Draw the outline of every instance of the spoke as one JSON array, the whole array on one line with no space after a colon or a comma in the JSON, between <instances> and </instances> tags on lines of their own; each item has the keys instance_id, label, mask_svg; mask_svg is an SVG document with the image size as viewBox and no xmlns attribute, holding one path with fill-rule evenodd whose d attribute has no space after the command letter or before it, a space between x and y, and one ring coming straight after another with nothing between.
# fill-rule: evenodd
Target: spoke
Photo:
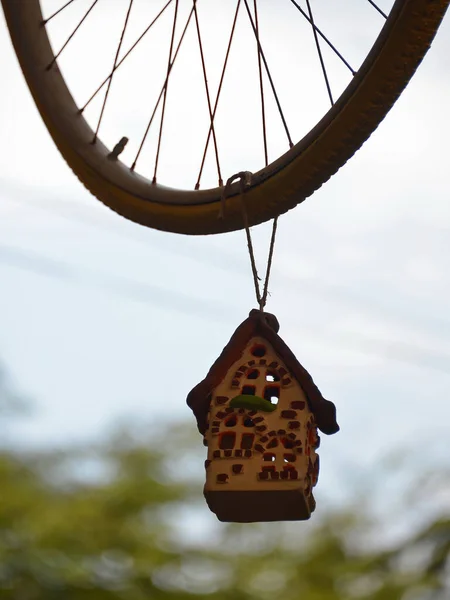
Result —
<instances>
[{"instance_id":1,"label":"spoke","mask_svg":"<svg viewBox=\"0 0 450 600\"><path fill-rule=\"evenodd\" d=\"M248 5L248 0L244 0L247 12L257 43L260 55L263 61L265 68L279 112L288 140L290 148L293 144L281 106L274 84L272 78L270 71L268 67L267 61L257 34L256 28Z\"/></svg>"},{"instance_id":2,"label":"spoke","mask_svg":"<svg viewBox=\"0 0 450 600\"><path fill-rule=\"evenodd\" d=\"M206 93L211 127L212 131L213 141L215 151L216 163L218 173L219 187L223 187L223 180L222 180L216 135L214 125L214 119L212 109L208 83L202 42L199 23L197 9L197 0L193 0L194 14L196 23L196 27L203 72Z\"/></svg>"},{"instance_id":3,"label":"spoke","mask_svg":"<svg viewBox=\"0 0 450 600\"><path fill-rule=\"evenodd\" d=\"M312 23L310 18L307 14L299 5L295 0L290 0L291 2L299 11L312 26L317 33L328 45L333 51L337 55L350 71L354 76L356 72L354 70L342 55L331 42L314 23Z\"/></svg>"},{"instance_id":4,"label":"spoke","mask_svg":"<svg viewBox=\"0 0 450 600\"><path fill-rule=\"evenodd\" d=\"M200 182L203 171L205 161L210 139L213 128L213 124L222 88L224 78L228 62L229 55L234 35L239 9L241 4L241 0L238 0L229 40L221 76L219 84L213 112L212 119L210 124L204 151L195 189L198 190L200 187Z\"/></svg>"},{"instance_id":5,"label":"spoke","mask_svg":"<svg viewBox=\"0 0 450 600\"><path fill-rule=\"evenodd\" d=\"M257 132L257 150L261 161L261 140L263 147L265 167L269 165L268 146L268 135L267 126L269 122L270 112L269 108L272 93L276 104L289 145L292 149L293 144L287 123L278 94L280 94L284 109L286 109L282 90L276 88L273 78L274 76L276 81L276 72L269 69L268 59L273 69L271 52L266 39L261 40L261 34L264 39L264 3L254 0L251 7L251 0L235 0L235 10L231 30L228 35L225 57L222 56L223 62L220 79L217 89L208 79L206 63L206 55L208 49L206 31L207 22L203 20L200 28L198 10L198 0L192 0L192 6L184 28L179 39L178 38L182 22L180 0L161 0L166 3L153 20L124 54L126 31L130 29L130 16L135 0L129 0L123 6L124 15L120 16L122 28L114 36L113 42L117 45L111 70L89 99L79 111L81 114L100 93L104 94L103 99L98 99L101 108L98 120L94 117L92 144L97 141L100 129L104 130L106 124L102 123L105 116L107 102L109 101L112 84L116 72L123 63L140 43L148 32L172 3L174 4L173 18L168 16L173 22L167 27L171 33L170 46L168 52L167 68L162 64L163 73L158 85L163 84L133 163L130 168L133 171L141 154L150 130L153 126L152 133L153 140L152 145L155 151L154 141L157 135L156 154L154 161L153 183L157 182L157 169L164 159L161 154L163 132L166 131L166 145L168 136L168 120L172 117L171 113L172 99L175 89L171 83L171 96L168 98L168 84L176 60L192 17L195 17L196 34L200 56L209 117L208 129L197 180L195 186L195 190L199 190L204 173L207 156L211 160L214 174L214 161L212 156L211 139L213 144L218 178L220 188L223 184L221 168L226 168L220 163L218 144L219 131L217 130L218 124L215 120L217 114L219 102L222 102L221 111L225 108L222 90L225 76L229 69L229 58L235 37L235 32L242 4L245 4L247 15L255 37L258 63L259 101L256 97L253 107L262 116L256 117L262 129L262 141ZM335 59L330 58L329 51L324 44L325 43L354 76L355 71L339 51L316 24L317 12L311 0L305 0L304 4L299 0L289 0L302 15L299 20L301 28L303 19L307 21L311 27L317 52L328 96L332 107L334 103L332 88L330 81L331 68ZM81 27L100 0L88 0L83 10L83 15L80 21L80 15L73 17L73 26L69 30L70 34L46 68L48 70L53 67L65 49ZM59 9L54 12L47 18L42 20L42 26L44 26L71 5L76 0L59 0L55 6L63 4ZM388 16L378 5L379 0L366 0L386 20ZM380 19L373 15L373 8L366 8L369 17L373 19ZM208 73L211 78L212 64L208 63ZM290 115L286 113L287 118L292 128ZM256 55L252 57L254 71ZM149 107L151 111L154 98L154 94ZM203 124L204 129L201 138L206 130L206 123ZM88 26L88 28L96 17L94 16ZM115 92L116 94L117 80L116 76ZM339 68L339 61L336 62L337 68ZM221 152L223 141L221 136ZM153 125L154 120L159 124ZM260 110L256 105L260 103ZM169 34L166 30L166 39ZM259 25L260 18L262 30ZM258 94L255 87L254 93ZM52 22L50 28L54 27ZM81 39L79 34L77 40ZM224 158L221 153L222 162ZM204 19L204 12L201 17ZM164 62L164 55L161 56ZM245 19L241 14L241 19ZM269 54L265 54L264 49ZM155 129L160 131L156 133ZM323 28L328 31L327 27ZM117 34L118 38L114 39ZM122 58L118 58L123 54Z\"/></svg>"},{"instance_id":6,"label":"spoke","mask_svg":"<svg viewBox=\"0 0 450 600\"><path fill-rule=\"evenodd\" d=\"M262 71L262 67L260 46L259 37L259 27L257 5L257 0L254 0L255 25L256 29L257 48L258 56L258 60L259 82L260 88L261 108L262 118L263 138L264 150L265 166L269 165L268 164L268 155L267 138L266 123L265 104L264 91Z\"/></svg>"},{"instance_id":7,"label":"spoke","mask_svg":"<svg viewBox=\"0 0 450 600\"><path fill-rule=\"evenodd\" d=\"M373 0L368 0L368 2L383 16L386 20L388 17L377 5Z\"/></svg>"},{"instance_id":8,"label":"spoke","mask_svg":"<svg viewBox=\"0 0 450 600\"><path fill-rule=\"evenodd\" d=\"M121 34L116 53L113 65L112 74L109 80L104 99L98 122L96 129L93 140L93 144L96 141L98 134L100 126L104 113L112 82L114 73L116 69L118 58L121 48L128 23L132 7L134 0L130 0L129 6L127 11L123 28Z\"/></svg>"},{"instance_id":9,"label":"spoke","mask_svg":"<svg viewBox=\"0 0 450 600\"><path fill-rule=\"evenodd\" d=\"M181 36L176 50L174 54L173 59L170 65L169 73L167 74L159 95L155 106L148 124L137 153L134 161L131 166L131 170L135 169L137 161L139 157L153 121L160 102L167 85L169 75L173 67L182 43L186 32L194 11L193 7L190 12Z\"/></svg>"},{"instance_id":10,"label":"spoke","mask_svg":"<svg viewBox=\"0 0 450 600\"><path fill-rule=\"evenodd\" d=\"M153 179L152 183L156 183L156 177L159 160L164 120L167 96L168 85L171 69L172 55L177 21L179 0L176 0L175 4L174 15L171 39L169 53L167 72L163 96L163 102L157 148L154 171Z\"/></svg>"},{"instance_id":11,"label":"spoke","mask_svg":"<svg viewBox=\"0 0 450 600\"><path fill-rule=\"evenodd\" d=\"M42 23L43 25L47 24L47 23L61 12L68 6L74 2L74 0L69 0L68 2L55 12L49 17L48 18L43 20Z\"/></svg>"},{"instance_id":12,"label":"spoke","mask_svg":"<svg viewBox=\"0 0 450 600\"><path fill-rule=\"evenodd\" d=\"M115 72L122 64L140 42L147 33L151 28L157 21L168 7L174 0L169 0L153 20L147 27L139 37L136 41L125 54L122 59L118 62L115 68L103 81L100 85L80 110L81 114L97 95L108 81L112 78Z\"/></svg>"},{"instance_id":13,"label":"spoke","mask_svg":"<svg viewBox=\"0 0 450 600\"><path fill-rule=\"evenodd\" d=\"M54 57L50 64L47 67L47 71L51 68L58 58L63 51L74 36L85 20L95 6L99 0L94 0L90 7L85 14L74 30L59 51Z\"/></svg>"},{"instance_id":14,"label":"spoke","mask_svg":"<svg viewBox=\"0 0 450 600\"><path fill-rule=\"evenodd\" d=\"M328 94L332 107L334 104L334 102L328 77L326 69L321 50L317 32L314 25L314 20L310 0L306 0L309 15L313 33L318 54L327 89Z\"/></svg>"}]
</instances>

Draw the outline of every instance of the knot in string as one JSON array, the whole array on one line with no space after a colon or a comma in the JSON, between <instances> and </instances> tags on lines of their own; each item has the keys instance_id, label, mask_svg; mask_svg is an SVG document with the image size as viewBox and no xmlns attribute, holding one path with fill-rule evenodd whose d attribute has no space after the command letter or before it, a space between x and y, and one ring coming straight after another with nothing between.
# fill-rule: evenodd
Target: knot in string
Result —
<instances>
[{"instance_id":1,"label":"knot in string","mask_svg":"<svg viewBox=\"0 0 450 600\"><path fill-rule=\"evenodd\" d=\"M240 185L241 207L249 254L255 290L256 299L261 312L263 312L267 301L269 281L272 263L277 228L278 216L274 218L267 262L265 279L262 293L261 294L260 283L261 279L258 274L254 253L247 213L245 203L245 193L250 187L252 183L252 173L248 171L241 171L228 179L222 193L219 218L224 218L225 214L225 202L232 184L239 179Z\"/></svg>"}]
</instances>

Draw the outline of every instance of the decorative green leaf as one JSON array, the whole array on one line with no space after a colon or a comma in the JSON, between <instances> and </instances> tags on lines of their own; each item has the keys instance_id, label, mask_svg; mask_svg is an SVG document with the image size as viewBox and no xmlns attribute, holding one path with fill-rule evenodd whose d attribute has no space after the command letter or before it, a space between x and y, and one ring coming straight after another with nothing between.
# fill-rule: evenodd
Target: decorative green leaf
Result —
<instances>
[{"instance_id":1,"label":"decorative green leaf","mask_svg":"<svg viewBox=\"0 0 450 600\"><path fill-rule=\"evenodd\" d=\"M243 408L251 410L257 410L265 412L273 412L277 406L273 404L269 401L259 396L251 395L247 395L243 394L235 397L230 401L229 406L233 408Z\"/></svg>"}]
</instances>

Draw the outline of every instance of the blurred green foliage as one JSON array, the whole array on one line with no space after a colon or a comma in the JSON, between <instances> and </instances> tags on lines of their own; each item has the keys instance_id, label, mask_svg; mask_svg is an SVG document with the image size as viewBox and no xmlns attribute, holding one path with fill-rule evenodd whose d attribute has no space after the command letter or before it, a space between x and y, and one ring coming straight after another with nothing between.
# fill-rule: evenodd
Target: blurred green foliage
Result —
<instances>
[{"instance_id":1,"label":"blurred green foliage","mask_svg":"<svg viewBox=\"0 0 450 600\"><path fill-rule=\"evenodd\" d=\"M408 529L409 534L387 548L378 537L379 523L369 516L365 503L359 500L354 505L322 511L307 523L235 525L218 523L208 510L202 499L202 469L204 449L191 421L162 431L150 426L137 426L119 431L95 446L28 452L5 446L0 450L0 600L172 600L185 598L219 600L347 600L358 598L377 600L448 600L450 596L450 521L443 518ZM426 485L422 482L423 493L415 497L418 508L428 501ZM0 385L0 407L7 405L5 388ZM444 474L432 474L443 486Z\"/></svg>"}]
</instances>

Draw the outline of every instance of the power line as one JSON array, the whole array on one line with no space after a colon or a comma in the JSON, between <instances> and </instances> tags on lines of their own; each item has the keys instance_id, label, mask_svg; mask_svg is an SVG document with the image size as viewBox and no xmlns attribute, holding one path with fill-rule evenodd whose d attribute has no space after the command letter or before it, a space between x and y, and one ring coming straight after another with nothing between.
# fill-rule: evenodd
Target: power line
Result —
<instances>
[{"instance_id":1,"label":"power line","mask_svg":"<svg viewBox=\"0 0 450 600\"><path fill-rule=\"evenodd\" d=\"M36 198L39 194L34 188L18 184L4 179L0 179L0 189L6 190L8 194L14 197L12 202L32 207L72 222L76 222L136 242L144 243L146 247L155 246L153 240L157 239L157 248L178 256L219 269L247 278L248 272L242 261L230 252L226 252L221 248L208 247L206 253L199 238L192 240L188 237L169 236L165 234L137 226L121 219L115 219L105 224L105 216L110 217L111 211L99 206L98 219L94 209L86 209L81 205L70 202L59 202L55 199L48 200L40 198L40 202L25 200L23 196ZM434 317L428 312L424 318L412 311L408 314L403 310L392 310L392 306L374 299L370 294L360 295L347 287L314 277L300 279L296 277L277 273L276 278L288 285L291 290L295 286L301 293L322 298L332 297L336 301L380 315L385 320L393 320L396 324L403 323L410 327L415 324L428 329L431 327L440 334L450 331L450 325L447 321ZM183 239L183 246L170 243L175 239ZM131 226L129 230L123 224Z\"/></svg>"},{"instance_id":2,"label":"power line","mask_svg":"<svg viewBox=\"0 0 450 600\"><path fill-rule=\"evenodd\" d=\"M62 202L55 197L48 200L48 193L43 199L35 188L14 183L8 180L0 179L0 191L7 191L6 199L61 218L68 221L95 228L106 233L116 235L134 242L144 243L147 247L152 244L149 236L158 237L157 243L159 251L163 245L164 250L178 256L182 254L186 256L185 250L187 246L191 255L186 255L193 260L229 271L231 267L242 275L247 274L247 269L243 266L242 261L238 259L231 253L219 248L208 248L208 252L197 248L201 238L191 239L187 236L168 236L164 233L133 224L123 218L119 218L109 209L97 203L98 212L96 216L94 209L86 209L84 205L66 201ZM172 244L166 242L173 239L183 240L183 252ZM106 219L111 215L115 216L112 220L106 223ZM126 225L132 227L132 231L123 226ZM33 200L24 199L32 196ZM39 197L39 203L34 199Z\"/></svg>"},{"instance_id":3,"label":"power line","mask_svg":"<svg viewBox=\"0 0 450 600\"><path fill-rule=\"evenodd\" d=\"M0 244L0 262L13 267L60 280L65 279L75 283L98 287L131 300L153 305L204 319L223 321L223 315L230 312L232 306L216 301L210 301L165 289L151 284L134 281L126 278L107 275L99 271L88 269L79 270L61 261L29 253L5 244ZM347 348L356 349L363 354L380 355L415 366L429 368L450 374L450 356L397 341L377 340L362 336L331 334L328 338L338 343L345 343Z\"/></svg>"},{"instance_id":4,"label":"power line","mask_svg":"<svg viewBox=\"0 0 450 600\"><path fill-rule=\"evenodd\" d=\"M70 281L78 285L80 284L99 288L134 301L150 304L193 316L213 318L219 320L224 311L230 311L231 306L223 304L219 301L211 301L166 289L148 283L144 283L122 277L106 275L100 271L85 268L81 271L64 262L50 258L41 256L4 244L0 244L0 262L10 266L56 279Z\"/></svg>"}]
</instances>

